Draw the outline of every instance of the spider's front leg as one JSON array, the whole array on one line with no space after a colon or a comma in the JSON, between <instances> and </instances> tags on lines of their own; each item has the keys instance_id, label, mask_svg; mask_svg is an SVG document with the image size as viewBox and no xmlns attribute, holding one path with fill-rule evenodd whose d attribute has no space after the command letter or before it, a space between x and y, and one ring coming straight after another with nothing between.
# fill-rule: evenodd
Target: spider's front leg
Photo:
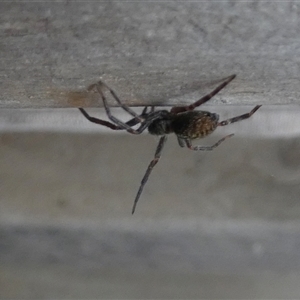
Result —
<instances>
[{"instance_id":1,"label":"spider's front leg","mask_svg":"<svg viewBox=\"0 0 300 300\"><path fill-rule=\"evenodd\" d=\"M105 126L113 130L125 130L132 134L138 134L142 133L155 118L157 118L157 113L155 113L155 109L152 105L149 112L147 111L148 107L146 106L143 110L142 114L138 114L131 109L127 105L123 104L114 91L102 81L99 81L98 83L90 85L88 88L88 90L96 89L100 95L102 99L105 110L108 117L112 122L111 122L90 116L83 108L79 108L80 111L86 119L93 123L99 124L100 125ZM120 106L120 107L134 117L125 123L120 120L112 115L108 104L105 96L102 90L104 86L111 94ZM136 130L131 128L140 123L140 127Z\"/></svg>"},{"instance_id":2,"label":"spider's front leg","mask_svg":"<svg viewBox=\"0 0 300 300\"><path fill-rule=\"evenodd\" d=\"M116 97L116 94L111 92L113 91L107 87L103 82L100 81L96 84L91 85L88 89L90 90L94 88L96 88L102 99L105 110L107 115L109 119L119 127L124 129L128 132L132 134L138 134L142 133L134 129L129 125L123 122L117 118L112 115L111 111L104 94L102 91L102 87L104 86L109 89L113 96ZM120 104L123 109L124 109L132 115L140 121L138 122L143 122L145 118L142 118L128 107L126 105L122 104L119 98L115 98L119 104Z\"/></svg>"},{"instance_id":3,"label":"spider's front leg","mask_svg":"<svg viewBox=\"0 0 300 300\"><path fill-rule=\"evenodd\" d=\"M143 121L143 118L134 111L131 108L124 104L122 102L114 91L106 84L102 81L101 80L94 84L90 85L87 89L89 91L94 89L95 87L99 93L102 97L104 104L108 106L106 102L106 98L104 96L102 89L104 87L110 92L113 97L117 102L120 106L120 107L131 115L136 118L141 122Z\"/></svg>"},{"instance_id":4,"label":"spider's front leg","mask_svg":"<svg viewBox=\"0 0 300 300\"><path fill-rule=\"evenodd\" d=\"M125 128L114 124L105 120L100 119L95 117L90 116L83 108L79 108L80 111L87 120L93 123L108 127L109 128L113 130L125 130ZM132 127L140 123L139 119L135 118L133 118L131 119L124 124L126 124ZM147 116L144 113L145 109L147 109L147 107L146 106L141 115L139 116L143 117Z\"/></svg>"},{"instance_id":5,"label":"spider's front leg","mask_svg":"<svg viewBox=\"0 0 300 300\"><path fill-rule=\"evenodd\" d=\"M93 123L108 127L109 128L115 130L119 130L123 129L116 125L107 121L90 116L83 108L79 108L80 111L86 119Z\"/></svg>"}]
</instances>

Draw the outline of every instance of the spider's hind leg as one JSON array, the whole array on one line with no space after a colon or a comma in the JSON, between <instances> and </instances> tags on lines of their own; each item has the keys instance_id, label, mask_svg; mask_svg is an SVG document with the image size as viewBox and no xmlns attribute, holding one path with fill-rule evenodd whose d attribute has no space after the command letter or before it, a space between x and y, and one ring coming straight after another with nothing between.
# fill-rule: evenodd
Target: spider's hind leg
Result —
<instances>
[{"instance_id":1,"label":"spider's hind leg","mask_svg":"<svg viewBox=\"0 0 300 300\"><path fill-rule=\"evenodd\" d=\"M193 146L191 141L189 140L185 140L187 146L190 150L199 151L210 151L217 147L218 146L228 138L232 137L235 134L231 134L224 137L214 144L215 145L209 146Z\"/></svg>"},{"instance_id":2,"label":"spider's hind leg","mask_svg":"<svg viewBox=\"0 0 300 300\"><path fill-rule=\"evenodd\" d=\"M225 81L223 82L211 92L190 105L186 106L178 107L173 107L171 110L172 113L176 114L182 112L195 110L194 109L197 107L207 102L208 101L219 92L235 78L237 76L234 74L225 79Z\"/></svg>"},{"instance_id":3,"label":"spider's hind leg","mask_svg":"<svg viewBox=\"0 0 300 300\"><path fill-rule=\"evenodd\" d=\"M222 121L218 123L218 126L225 126L230 124L236 122L246 119L252 116L262 105L257 105L248 113L246 113L242 115L238 116Z\"/></svg>"}]
</instances>

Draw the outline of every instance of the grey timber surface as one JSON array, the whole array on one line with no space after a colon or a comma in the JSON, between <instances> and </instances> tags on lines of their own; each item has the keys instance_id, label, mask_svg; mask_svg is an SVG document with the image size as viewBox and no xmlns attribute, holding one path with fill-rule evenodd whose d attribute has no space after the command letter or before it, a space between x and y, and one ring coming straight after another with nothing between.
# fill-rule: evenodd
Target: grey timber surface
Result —
<instances>
[{"instance_id":1,"label":"grey timber surface","mask_svg":"<svg viewBox=\"0 0 300 300\"><path fill-rule=\"evenodd\" d=\"M180 2L158 1L154 2L118 1L30 1L0 2L0 79L0 106L8 108L29 108L101 106L97 95L85 91L86 87L97 81L100 77L113 87L128 105L171 105L191 102L210 90L221 79L235 73L239 75L236 80L214 100L214 104L282 104L299 103L300 96L299 73L299 63L300 51L298 35L300 27L299 2L295 1L270 2L234 1L192 1Z\"/></svg>"}]
</instances>

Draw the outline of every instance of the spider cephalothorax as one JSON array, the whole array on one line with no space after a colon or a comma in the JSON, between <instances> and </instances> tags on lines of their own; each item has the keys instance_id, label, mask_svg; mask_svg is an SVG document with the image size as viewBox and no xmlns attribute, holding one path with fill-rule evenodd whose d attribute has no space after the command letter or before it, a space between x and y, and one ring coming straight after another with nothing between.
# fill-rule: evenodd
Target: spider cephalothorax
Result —
<instances>
[{"instance_id":1,"label":"spider cephalothorax","mask_svg":"<svg viewBox=\"0 0 300 300\"><path fill-rule=\"evenodd\" d=\"M96 88L101 97L108 117L113 123L89 116L83 108L79 108L82 114L91 122L105 126L115 130L125 130L132 134L141 134L147 127L150 134L161 136L155 154L154 158L150 163L142 180L139 189L135 198L132 213L134 213L138 200L153 168L159 160L164 145L167 139L168 134L173 133L177 136L178 142L181 147L186 147L192 150L198 150L207 151L212 150L219 145L226 139L234 135L233 134L227 135L211 146L192 146L192 140L205 137L210 134L219 126L223 126L249 118L253 114L262 106L257 105L248 113L219 122L219 115L205 111L195 111L194 109L208 101L221 90L231 81L237 76L232 74L221 84L210 93L188 106L178 106L172 107L170 111L164 110L156 110L152 106L149 112L146 106L140 115L135 112L129 107L121 102L121 101L112 89L109 88L105 83L101 81L90 86L88 90ZM112 115L105 96L103 92L103 88L108 89L111 94L120 106L133 117L125 123L118 119ZM140 126L136 129L132 128L137 125Z\"/></svg>"},{"instance_id":2,"label":"spider cephalothorax","mask_svg":"<svg viewBox=\"0 0 300 300\"><path fill-rule=\"evenodd\" d=\"M148 132L153 135L163 135L173 133L172 122L174 118L174 117L171 113L166 110L161 110L160 112L160 116L151 122L148 127Z\"/></svg>"}]
</instances>

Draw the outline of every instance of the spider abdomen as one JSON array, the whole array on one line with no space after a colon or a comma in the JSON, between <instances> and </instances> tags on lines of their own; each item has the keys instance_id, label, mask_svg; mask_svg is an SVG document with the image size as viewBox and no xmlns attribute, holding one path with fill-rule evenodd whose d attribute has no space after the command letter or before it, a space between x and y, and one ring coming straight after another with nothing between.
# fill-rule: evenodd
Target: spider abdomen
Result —
<instances>
[{"instance_id":1,"label":"spider abdomen","mask_svg":"<svg viewBox=\"0 0 300 300\"><path fill-rule=\"evenodd\" d=\"M174 118L172 122L172 128L174 132L179 138L188 139L195 139L204 137L208 135L213 132L216 128L218 123L219 117L217 114L204 111L187 111L189 112L178 113Z\"/></svg>"}]
</instances>

